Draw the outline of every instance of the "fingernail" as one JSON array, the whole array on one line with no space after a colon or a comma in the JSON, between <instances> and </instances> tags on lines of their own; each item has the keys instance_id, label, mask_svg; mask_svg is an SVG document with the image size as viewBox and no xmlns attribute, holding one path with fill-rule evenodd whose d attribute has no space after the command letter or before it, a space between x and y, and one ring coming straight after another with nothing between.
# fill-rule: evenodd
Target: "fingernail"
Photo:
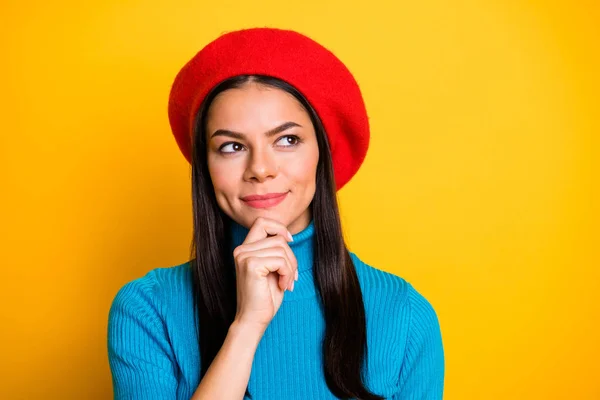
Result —
<instances>
[{"instance_id":1,"label":"fingernail","mask_svg":"<svg viewBox=\"0 0 600 400\"><path fill-rule=\"evenodd\" d=\"M295 275L295 280L298 281L299 275L298 274L298 270L296 270Z\"/></svg>"},{"instance_id":2,"label":"fingernail","mask_svg":"<svg viewBox=\"0 0 600 400\"><path fill-rule=\"evenodd\" d=\"M292 242L293 242L293 238L291 233L288 231L287 232L289 241Z\"/></svg>"},{"instance_id":3,"label":"fingernail","mask_svg":"<svg viewBox=\"0 0 600 400\"><path fill-rule=\"evenodd\" d=\"M291 288L292 293L294 289L294 283L296 282L292 281Z\"/></svg>"}]
</instances>

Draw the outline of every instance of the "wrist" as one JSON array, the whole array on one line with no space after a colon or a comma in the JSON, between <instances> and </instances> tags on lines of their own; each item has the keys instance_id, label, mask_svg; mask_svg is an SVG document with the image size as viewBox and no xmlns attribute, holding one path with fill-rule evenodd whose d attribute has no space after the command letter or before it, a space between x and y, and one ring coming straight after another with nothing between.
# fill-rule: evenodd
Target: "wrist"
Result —
<instances>
[{"instance_id":1,"label":"wrist","mask_svg":"<svg viewBox=\"0 0 600 400\"><path fill-rule=\"evenodd\" d=\"M266 329L264 325L246 321L235 319L229 328L229 334L236 336L240 336L250 340L254 339L258 345L258 343L262 337Z\"/></svg>"}]
</instances>

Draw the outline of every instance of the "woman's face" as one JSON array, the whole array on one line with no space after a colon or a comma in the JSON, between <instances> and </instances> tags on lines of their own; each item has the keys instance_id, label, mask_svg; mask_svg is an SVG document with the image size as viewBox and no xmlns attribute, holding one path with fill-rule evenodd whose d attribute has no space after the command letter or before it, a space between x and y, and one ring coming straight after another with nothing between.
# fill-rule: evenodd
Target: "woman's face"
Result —
<instances>
[{"instance_id":1,"label":"woman's face","mask_svg":"<svg viewBox=\"0 0 600 400\"><path fill-rule=\"evenodd\" d=\"M309 206L315 194L317 165L319 154L315 131L308 113L293 96L282 90L250 82L239 88L226 90L215 97L208 111L207 120L207 162L218 205L228 216L248 229L259 216L274 219L286 226L293 235L309 225L311 218ZM253 200L247 196L279 196L269 199Z\"/></svg>"}]
</instances>

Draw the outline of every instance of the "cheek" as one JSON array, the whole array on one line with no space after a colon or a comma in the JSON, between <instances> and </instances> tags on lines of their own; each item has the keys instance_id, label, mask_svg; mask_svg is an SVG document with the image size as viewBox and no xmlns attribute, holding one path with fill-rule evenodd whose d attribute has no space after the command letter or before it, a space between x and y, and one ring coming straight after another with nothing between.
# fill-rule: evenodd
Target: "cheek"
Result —
<instances>
[{"instance_id":1,"label":"cheek","mask_svg":"<svg viewBox=\"0 0 600 400\"><path fill-rule=\"evenodd\" d=\"M316 171L318 159L318 156L313 156L305 159L302 163L293 163L286 168L288 177L296 184L302 187L306 190L314 187L316 183Z\"/></svg>"},{"instance_id":2,"label":"cheek","mask_svg":"<svg viewBox=\"0 0 600 400\"><path fill-rule=\"evenodd\" d=\"M208 167L210 176L216 195L219 196L219 194L227 194L232 191L232 189L236 187L236 176L235 169L230 166L227 169L226 166L221 163L213 161L209 159L208 162Z\"/></svg>"}]
</instances>

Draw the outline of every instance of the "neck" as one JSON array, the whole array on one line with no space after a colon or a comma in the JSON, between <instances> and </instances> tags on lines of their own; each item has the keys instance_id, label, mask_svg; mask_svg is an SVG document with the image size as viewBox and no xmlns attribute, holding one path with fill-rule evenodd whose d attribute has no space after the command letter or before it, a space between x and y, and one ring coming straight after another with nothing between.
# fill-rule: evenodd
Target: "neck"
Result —
<instances>
[{"instance_id":1,"label":"neck","mask_svg":"<svg viewBox=\"0 0 600 400\"><path fill-rule=\"evenodd\" d=\"M292 235L293 241L288 244L295 256L298 263L299 280L295 284L294 292L286 292L284 296L284 301L307 297L314 294L314 279L313 271L314 263L315 233L314 222L312 219L307 227L297 233ZM231 250L243 243L249 231L249 229L230 219L231 239L232 237Z\"/></svg>"}]
</instances>

